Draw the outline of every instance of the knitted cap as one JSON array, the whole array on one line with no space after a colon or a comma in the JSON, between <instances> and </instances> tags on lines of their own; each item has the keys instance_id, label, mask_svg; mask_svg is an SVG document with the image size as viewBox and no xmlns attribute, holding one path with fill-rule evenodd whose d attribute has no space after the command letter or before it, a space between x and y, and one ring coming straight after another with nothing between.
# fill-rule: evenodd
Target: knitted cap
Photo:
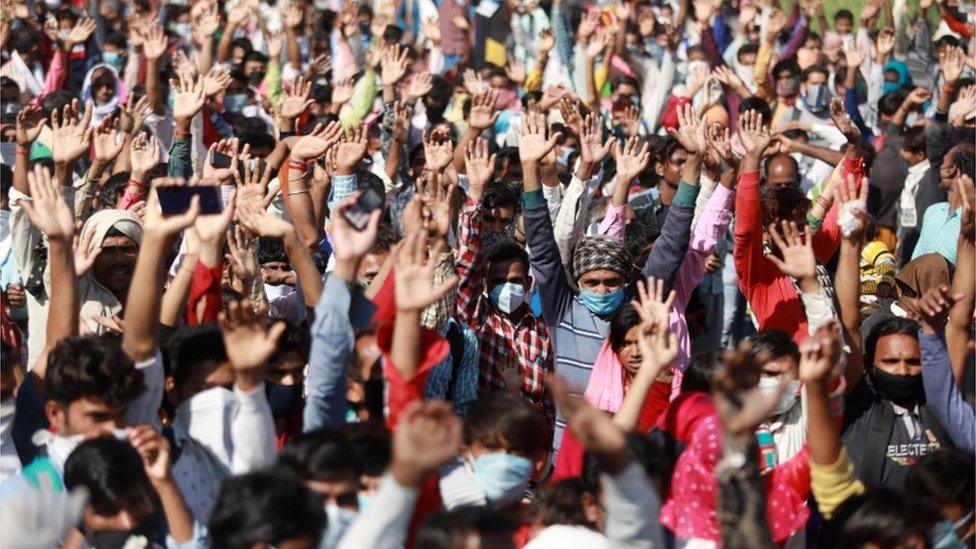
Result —
<instances>
[{"instance_id":1,"label":"knitted cap","mask_svg":"<svg viewBox=\"0 0 976 549\"><path fill-rule=\"evenodd\" d=\"M582 275L590 271L605 269L615 271L626 277L629 273L632 259L622 242L612 236L597 236L585 237L578 242L574 249L572 260L572 277L575 281Z\"/></svg>"}]
</instances>

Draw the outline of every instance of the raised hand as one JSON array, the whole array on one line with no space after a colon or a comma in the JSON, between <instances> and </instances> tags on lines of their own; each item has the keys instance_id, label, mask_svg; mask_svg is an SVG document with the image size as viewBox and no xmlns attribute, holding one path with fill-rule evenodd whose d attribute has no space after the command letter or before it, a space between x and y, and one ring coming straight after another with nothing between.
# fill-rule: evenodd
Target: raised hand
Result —
<instances>
[{"instance_id":1,"label":"raised hand","mask_svg":"<svg viewBox=\"0 0 976 549\"><path fill-rule=\"evenodd\" d=\"M559 100L559 110L567 129L577 136L581 135L584 121L579 105L575 100L566 95Z\"/></svg>"},{"instance_id":2,"label":"raised hand","mask_svg":"<svg viewBox=\"0 0 976 549\"><path fill-rule=\"evenodd\" d=\"M149 61L154 62L161 58L165 53L168 45L166 36L161 27L157 22L149 28L147 33L143 38L143 53Z\"/></svg>"},{"instance_id":3,"label":"raised hand","mask_svg":"<svg viewBox=\"0 0 976 549\"><path fill-rule=\"evenodd\" d=\"M272 34L267 38L266 43L268 52L268 56L271 61L279 61L283 45L283 38L280 32L277 32Z\"/></svg>"},{"instance_id":4,"label":"raised hand","mask_svg":"<svg viewBox=\"0 0 976 549\"><path fill-rule=\"evenodd\" d=\"M204 78L204 93L208 98L213 97L226 90L232 81L229 69L225 68L214 67L210 69Z\"/></svg>"},{"instance_id":5,"label":"raised hand","mask_svg":"<svg viewBox=\"0 0 976 549\"><path fill-rule=\"evenodd\" d=\"M53 159L57 163L73 162L87 152L94 129L89 127L92 113L94 108L90 101L86 106L85 114L80 121L76 119L79 104L76 98L70 105L65 105L60 114L56 108L51 113Z\"/></svg>"},{"instance_id":6,"label":"raised hand","mask_svg":"<svg viewBox=\"0 0 976 549\"><path fill-rule=\"evenodd\" d=\"M338 175L348 175L353 173L362 160L366 153L368 140L365 125L360 125L351 129L343 134L336 151L335 162Z\"/></svg>"},{"instance_id":7,"label":"raised hand","mask_svg":"<svg viewBox=\"0 0 976 549\"><path fill-rule=\"evenodd\" d=\"M203 179L209 182L217 181L223 183L233 178L237 171L239 159L239 138L232 138L230 139L223 139L215 143L212 143L208 151L207 157L203 169ZM214 166L214 152L222 153L230 158L230 165L226 168L218 168ZM249 145L245 144L244 148L240 150L242 154L246 154L249 149Z\"/></svg>"},{"instance_id":8,"label":"raised hand","mask_svg":"<svg viewBox=\"0 0 976 549\"><path fill-rule=\"evenodd\" d=\"M893 51L895 44L895 33L893 29L889 28L886 28L879 31L876 41L876 46L877 54L883 58L886 58Z\"/></svg>"},{"instance_id":9,"label":"raised hand","mask_svg":"<svg viewBox=\"0 0 976 549\"><path fill-rule=\"evenodd\" d=\"M779 35L784 28L787 22L786 14L781 10L775 7L769 14L767 22L767 40L772 40Z\"/></svg>"},{"instance_id":10,"label":"raised hand","mask_svg":"<svg viewBox=\"0 0 976 549\"><path fill-rule=\"evenodd\" d=\"M173 107L173 114L175 119L192 119L202 108L206 98L204 90L203 78L192 78L185 74L178 74L178 82L170 79L170 85L176 92Z\"/></svg>"},{"instance_id":11,"label":"raised hand","mask_svg":"<svg viewBox=\"0 0 976 549\"><path fill-rule=\"evenodd\" d=\"M767 393L758 387L762 366L749 356L749 343L743 342L738 349L725 351L724 364L713 376L713 397L717 411L726 435L737 438L754 437L755 429L769 414L779 401L786 386L785 379L775 392Z\"/></svg>"},{"instance_id":12,"label":"raised hand","mask_svg":"<svg viewBox=\"0 0 976 549\"><path fill-rule=\"evenodd\" d=\"M706 130L706 125L704 119L700 118L695 114L694 109L689 103L678 111L679 121L679 129L669 128L668 133L676 138L684 149L690 154L703 154L707 145Z\"/></svg>"},{"instance_id":13,"label":"raised hand","mask_svg":"<svg viewBox=\"0 0 976 549\"><path fill-rule=\"evenodd\" d=\"M197 17L192 20L193 30L196 33L203 39L214 36L219 27L220 21L216 3L204 3L196 5L204 6L199 13Z\"/></svg>"},{"instance_id":14,"label":"raised hand","mask_svg":"<svg viewBox=\"0 0 976 549\"><path fill-rule=\"evenodd\" d=\"M74 45L85 43L97 27L94 19L87 17L83 17L76 22L64 42L65 50L69 52L72 50Z\"/></svg>"},{"instance_id":15,"label":"raised hand","mask_svg":"<svg viewBox=\"0 0 976 549\"><path fill-rule=\"evenodd\" d=\"M291 120L295 119L302 115L315 101L309 98L312 86L312 80L305 80L302 76L298 76L294 82L290 92L286 93L283 101L280 107L280 113L281 117Z\"/></svg>"},{"instance_id":16,"label":"raised hand","mask_svg":"<svg viewBox=\"0 0 976 549\"><path fill-rule=\"evenodd\" d=\"M264 211L270 204L276 193L267 193L268 183L270 179L274 174L272 169L265 169L263 173L256 166L253 170L249 162L243 162L243 175L235 170L234 174L235 184L238 190L237 202L238 208L238 218L244 218L240 210L254 204L259 210ZM247 227L260 236L272 236L264 234L265 227L256 227L252 224Z\"/></svg>"},{"instance_id":17,"label":"raised hand","mask_svg":"<svg viewBox=\"0 0 976 549\"><path fill-rule=\"evenodd\" d=\"M860 19L862 22L866 22L877 16L883 3L877 0L872 0L865 5L860 14Z\"/></svg>"},{"instance_id":18,"label":"raised hand","mask_svg":"<svg viewBox=\"0 0 976 549\"><path fill-rule=\"evenodd\" d=\"M840 329L836 319L831 319L817 329L815 333L806 339L800 346L799 380L805 383L825 383L831 376L836 374L836 369L841 350L840 341Z\"/></svg>"},{"instance_id":19,"label":"raised hand","mask_svg":"<svg viewBox=\"0 0 976 549\"><path fill-rule=\"evenodd\" d=\"M296 2L290 2L281 10L283 26L287 29L298 29L301 25L303 18L302 9Z\"/></svg>"},{"instance_id":20,"label":"raised hand","mask_svg":"<svg viewBox=\"0 0 976 549\"><path fill-rule=\"evenodd\" d=\"M408 101L415 101L420 99L430 92L433 87L433 80L431 74L428 72L422 72L414 76L407 89L406 96Z\"/></svg>"},{"instance_id":21,"label":"raised hand","mask_svg":"<svg viewBox=\"0 0 976 549\"><path fill-rule=\"evenodd\" d=\"M709 128L706 134L709 150L714 151L722 161L731 166L736 166L739 162L732 149L729 132L728 128L723 128L717 124Z\"/></svg>"},{"instance_id":22,"label":"raised hand","mask_svg":"<svg viewBox=\"0 0 976 549\"><path fill-rule=\"evenodd\" d=\"M131 95L126 103L122 106L118 126L119 131L126 134L133 135L142 128L143 123L151 111L152 106L148 96L143 96L137 101L133 101Z\"/></svg>"},{"instance_id":23,"label":"raised hand","mask_svg":"<svg viewBox=\"0 0 976 549\"><path fill-rule=\"evenodd\" d=\"M45 117L40 106L33 104L28 104L21 109L16 118L16 137L17 145L25 148L30 146L36 140L44 126Z\"/></svg>"},{"instance_id":24,"label":"raised hand","mask_svg":"<svg viewBox=\"0 0 976 549\"><path fill-rule=\"evenodd\" d=\"M505 69L506 74L511 81L520 86L525 82L526 76L526 69L524 64L515 57L511 57Z\"/></svg>"},{"instance_id":25,"label":"raised hand","mask_svg":"<svg viewBox=\"0 0 976 549\"><path fill-rule=\"evenodd\" d=\"M435 131L431 131L423 137L423 142L426 166L429 171L439 172L448 166L453 161L454 144L446 133Z\"/></svg>"},{"instance_id":26,"label":"raised hand","mask_svg":"<svg viewBox=\"0 0 976 549\"><path fill-rule=\"evenodd\" d=\"M96 128L93 141L94 145L95 158L100 162L109 163L113 161L123 149L124 144L123 140L119 139L119 133L116 128L116 120L112 117L106 117L98 127Z\"/></svg>"},{"instance_id":27,"label":"raised hand","mask_svg":"<svg viewBox=\"0 0 976 549\"><path fill-rule=\"evenodd\" d=\"M263 302L255 309L249 301L243 300L239 302L231 301L227 308L227 312L221 312L219 316L219 325L229 361L234 372L235 381L241 390L248 391L257 386L262 380L265 366L277 348L277 342L287 326L284 321L278 321L269 327L268 322L268 306Z\"/></svg>"},{"instance_id":28,"label":"raised hand","mask_svg":"<svg viewBox=\"0 0 976 549\"><path fill-rule=\"evenodd\" d=\"M835 194L840 215L840 221L843 238L852 242L861 243L868 225L867 204L868 184L862 180L859 191L857 185L857 181L854 176L848 175L845 181L838 182ZM856 226L847 227L843 218L852 214L857 220Z\"/></svg>"},{"instance_id":29,"label":"raised hand","mask_svg":"<svg viewBox=\"0 0 976 549\"><path fill-rule=\"evenodd\" d=\"M458 183L445 184L443 172L426 171L424 176L417 183L423 182L425 188L420 192L430 216L427 229L432 239L444 238L448 235L453 217L451 203L458 187Z\"/></svg>"},{"instance_id":30,"label":"raised hand","mask_svg":"<svg viewBox=\"0 0 976 549\"><path fill-rule=\"evenodd\" d=\"M539 113L525 112L522 126L515 129L515 135L518 142L519 154L522 163L537 163L552 150L561 134L555 133L546 138L549 131L545 116ZM604 157L609 148L608 147L603 153Z\"/></svg>"},{"instance_id":31,"label":"raised hand","mask_svg":"<svg viewBox=\"0 0 976 549\"><path fill-rule=\"evenodd\" d=\"M488 88L483 81L480 75L472 69L466 69L463 74L463 82L466 90L471 96L479 95Z\"/></svg>"},{"instance_id":32,"label":"raised hand","mask_svg":"<svg viewBox=\"0 0 976 549\"><path fill-rule=\"evenodd\" d=\"M433 282L435 262L428 259L428 237L425 231L419 231L405 236L402 245L397 253L396 266L394 270L396 291L395 299L398 311L419 312L438 301L454 288L458 280L455 275L435 286ZM443 240L438 240L432 248L433 256L437 256L444 246Z\"/></svg>"},{"instance_id":33,"label":"raised hand","mask_svg":"<svg viewBox=\"0 0 976 549\"><path fill-rule=\"evenodd\" d=\"M588 43L591 36L595 33L600 20L600 12L597 10L592 10L583 13L577 30L580 43Z\"/></svg>"},{"instance_id":34,"label":"raised hand","mask_svg":"<svg viewBox=\"0 0 976 549\"><path fill-rule=\"evenodd\" d=\"M645 364L662 367L671 363L677 357L678 349L676 336L670 331L670 319L669 315L675 296L674 290L670 292L666 299L664 295L664 281L651 278L647 281L646 289L643 282L638 281L638 289L639 301L635 300L632 304L642 320L641 328L638 341Z\"/></svg>"},{"instance_id":35,"label":"raised hand","mask_svg":"<svg viewBox=\"0 0 976 549\"><path fill-rule=\"evenodd\" d=\"M409 137L410 123L410 108L405 102L397 101L394 105L392 126L391 131L391 137L394 142L403 144L406 143Z\"/></svg>"},{"instance_id":36,"label":"raised hand","mask_svg":"<svg viewBox=\"0 0 976 549\"><path fill-rule=\"evenodd\" d=\"M598 115L588 114L584 120L580 137L579 142L581 161L586 164L593 166L598 165L614 147L617 142L616 137L611 137L605 142L603 141L604 127L604 122L602 117Z\"/></svg>"},{"instance_id":37,"label":"raised hand","mask_svg":"<svg viewBox=\"0 0 976 549\"><path fill-rule=\"evenodd\" d=\"M945 83L950 85L955 83L961 75L966 63L966 55L961 48L949 46L944 55L940 60L940 67Z\"/></svg>"},{"instance_id":38,"label":"raised hand","mask_svg":"<svg viewBox=\"0 0 976 549\"><path fill-rule=\"evenodd\" d=\"M760 155L769 146L771 139L768 127L763 125L761 116L757 111L751 110L747 110L740 118L740 129L739 134L742 144L745 149L747 154Z\"/></svg>"},{"instance_id":39,"label":"raised hand","mask_svg":"<svg viewBox=\"0 0 976 549\"><path fill-rule=\"evenodd\" d=\"M334 84L332 91L331 103L335 105L341 105L349 101L352 97L355 86L355 81L352 77L339 81Z\"/></svg>"},{"instance_id":40,"label":"raised hand","mask_svg":"<svg viewBox=\"0 0 976 549\"><path fill-rule=\"evenodd\" d=\"M324 154L329 148L340 141L342 134L342 128L340 123L336 121L332 121L326 127L321 124L317 124L313 131L300 138L291 149L291 157L298 160L303 161L319 157Z\"/></svg>"},{"instance_id":41,"label":"raised hand","mask_svg":"<svg viewBox=\"0 0 976 549\"><path fill-rule=\"evenodd\" d=\"M844 48L844 54L847 62L848 70L854 70L858 67L863 64L865 60L865 56L857 46L855 43L847 43Z\"/></svg>"},{"instance_id":42,"label":"raised hand","mask_svg":"<svg viewBox=\"0 0 976 549\"><path fill-rule=\"evenodd\" d=\"M497 155L488 153L489 148L487 140L481 138L469 143L465 154L465 168L469 183L468 194L471 199L480 203L483 198L485 189L494 176L494 169Z\"/></svg>"},{"instance_id":43,"label":"raised hand","mask_svg":"<svg viewBox=\"0 0 976 549\"><path fill-rule=\"evenodd\" d=\"M388 47L383 53L381 59L381 79L384 86L392 86L399 82L406 74L410 62L408 58L409 50L400 46L399 44L395 44Z\"/></svg>"},{"instance_id":44,"label":"raised hand","mask_svg":"<svg viewBox=\"0 0 976 549\"><path fill-rule=\"evenodd\" d=\"M976 205L976 187L974 187L974 182L971 176L962 172L956 179L954 183L961 202L961 219L960 236L970 245L976 244L976 216L974 216L974 205Z\"/></svg>"},{"instance_id":45,"label":"raised hand","mask_svg":"<svg viewBox=\"0 0 976 549\"><path fill-rule=\"evenodd\" d=\"M310 60L309 64L309 68L312 75L324 75L331 71L331 55L324 53Z\"/></svg>"},{"instance_id":46,"label":"raised hand","mask_svg":"<svg viewBox=\"0 0 976 549\"><path fill-rule=\"evenodd\" d=\"M640 172L646 169L650 161L649 146L647 142L642 142L638 137L632 137L624 144L618 142L613 150L613 155L616 162L617 170L617 185L628 184L634 180Z\"/></svg>"},{"instance_id":47,"label":"raised hand","mask_svg":"<svg viewBox=\"0 0 976 549\"><path fill-rule=\"evenodd\" d=\"M145 132L141 132L136 135L131 145L130 156L131 169L133 173L144 174L150 171L159 161L160 155L158 146L155 137Z\"/></svg>"},{"instance_id":48,"label":"raised hand","mask_svg":"<svg viewBox=\"0 0 976 549\"><path fill-rule=\"evenodd\" d=\"M847 137L849 142L855 142L860 140L861 133L859 129L845 110L843 100L839 98L833 98L829 106L829 114L836 127Z\"/></svg>"},{"instance_id":49,"label":"raised hand","mask_svg":"<svg viewBox=\"0 0 976 549\"><path fill-rule=\"evenodd\" d=\"M962 293L952 294L948 285L942 284L931 288L918 300L917 306L922 326L927 332L941 332L945 326L949 312L958 300L962 300L966 295Z\"/></svg>"},{"instance_id":50,"label":"raised hand","mask_svg":"<svg viewBox=\"0 0 976 549\"><path fill-rule=\"evenodd\" d=\"M263 238L283 238L294 231L293 225L285 220L269 212L260 200L241 200L237 208L238 221L253 233ZM228 238L228 245L232 240Z\"/></svg>"},{"instance_id":51,"label":"raised hand","mask_svg":"<svg viewBox=\"0 0 976 549\"><path fill-rule=\"evenodd\" d=\"M537 48L540 55L547 55L555 45L555 36L552 29L544 29L539 32L537 44Z\"/></svg>"},{"instance_id":52,"label":"raised hand","mask_svg":"<svg viewBox=\"0 0 976 549\"><path fill-rule=\"evenodd\" d=\"M370 249L375 242L382 210L378 209L372 212L369 222L362 231L356 230L345 218L343 213L354 206L361 192L356 191L339 203L330 218L334 245L334 254L337 261L355 262L362 258Z\"/></svg>"},{"instance_id":53,"label":"raised hand","mask_svg":"<svg viewBox=\"0 0 976 549\"><path fill-rule=\"evenodd\" d=\"M196 217L194 223L194 227L201 242L219 242L224 236L231 219L233 219L235 210L236 189L232 189L228 195L227 202L221 212L216 214L202 214Z\"/></svg>"},{"instance_id":54,"label":"raised hand","mask_svg":"<svg viewBox=\"0 0 976 549\"><path fill-rule=\"evenodd\" d=\"M142 459L143 467L147 477L153 484L172 481L172 472L171 449L168 439L156 431L149 424L126 428L129 442Z\"/></svg>"},{"instance_id":55,"label":"raised hand","mask_svg":"<svg viewBox=\"0 0 976 549\"><path fill-rule=\"evenodd\" d=\"M236 224L233 228L228 230L226 236L228 247L227 257L234 277L242 283L244 293L248 290L260 270L257 258L253 233L240 224Z\"/></svg>"},{"instance_id":56,"label":"raised hand","mask_svg":"<svg viewBox=\"0 0 976 549\"><path fill-rule=\"evenodd\" d=\"M67 243L71 242L75 230L74 225L73 212L60 195L57 182L53 180L48 170L39 164L35 164L33 171L28 173L28 181L32 198L20 200L20 204L32 224L36 227L50 240L57 240Z\"/></svg>"},{"instance_id":57,"label":"raised hand","mask_svg":"<svg viewBox=\"0 0 976 549\"><path fill-rule=\"evenodd\" d=\"M642 121L641 109L635 105L628 106L621 114L619 125L624 136L627 137L636 137L639 135Z\"/></svg>"},{"instance_id":58,"label":"raised hand","mask_svg":"<svg viewBox=\"0 0 976 549\"><path fill-rule=\"evenodd\" d=\"M932 98L931 93L923 87L915 87L909 94L907 98L913 105L921 105Z\"/></svg>"},{"instance_id":59,"label":"raised hand","mask_svg":"<svg viewBox=\"0 0 976 549\"><path fill-rule=\"evenodd\" d=\"M647 282L647 287L642 281L637 282L638 295L639 299L631 302L643 322L669 325L669 315L675 296L673 289L665 299L664 292L664 281L651 278Z\"/></svg>"},{"instance_id":60,"label":"raised hand","mask_svg":"<svg viewBox=\"0 0 976 549\"><path fill-rule=\"evenodd\" d=\"M497 120L499 114L496 110L497 100L497 92L491 89L487 89L483 92L472 96L472 105L468 117L468 123L470 128L474 130L485 130L493 126Z\"/></svg>"},{"instance_id":61,"label":"raised hand","mask_svg":"<svg viewBox=\"0 0 976 549\"><path fill-rule=\"evenodd\" d=\"M782 259L773 253L766 256L782 273L799 280L816 276L816 260L813 249L812 237L799 230L795 222L782 221L782 236L774 223L769 226L768 231L773 242L780 252Z\"/></svg>"},{"instance_id":62,"label":"raised hand","mask_svg":"<svg viewBox=\"0 0 976 549\"><path fill-rule=\"evenodd\" d=\"M442 401L422 402L418 400L408 405L402 413L392 441L392 461L390 470L399 485L410 487L419 487L427 476L444 464L458 455L462 439L462 424L460 419L454 414L450 405Z\"/></svg>"}]
</instances>

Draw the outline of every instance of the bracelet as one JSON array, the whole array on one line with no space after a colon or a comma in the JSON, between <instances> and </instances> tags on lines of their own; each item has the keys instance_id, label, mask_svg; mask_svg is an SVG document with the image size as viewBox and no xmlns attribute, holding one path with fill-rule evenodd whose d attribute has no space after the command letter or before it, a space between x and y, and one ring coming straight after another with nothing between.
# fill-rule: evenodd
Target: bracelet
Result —
<instances>
[{"instance_id":1,"label":"bracelet","mask_svg":"<svg viewBox=\"0 0 976 549\"><path fill-rule=\"evenodd\" d=\"M310 194L310 190L308 189L298 189L300 190L295 190L287 192L288 196L291 196L303 194ZM293 180L288 180L291 181L295 181Z\"/></svg>"},{"instance_id":2,"label":"bracelet","mask_svg":"<svg viewBox=\"0 0 976 549\"><path fill-rule=\"evenodd\" d=\"M135 186L140 188L141 190L144 186L144 182L134 179L130 179L127 184L127 186Z\"/></svg>"},{"instance_id":3,"label":"bracelet","mask_svg":"<svg viewBox=\"0 0 976 549\"><path fill-rule=\"evenodd\" d=\"M291 169L305 171L309 165L306 161L289 158L288 163L288 168Z\"/></svg>"},{"instance_id":4,"label":"bracelet","mask_svg":"<svg viewBox=\"0 0 976 549\"><path fill-rule=\"evenodd\" d=\"M819 205L826 211L832 207L832 200L828 200L821 195L818 195L816 202Z\"/></svg>"},{"instance_id":5,"label":"bracelet","mask_svg":"<svg viewBox=\"0 0 976 549\"><path fill-rule=\"evenodd\" d=\"M945 83L942 88L942 92L947 95L952 95L952 94L955 90L954 91L954 86L951 84Z\"/></svg>"},{"instance_id":6,"label":"bracelet","mask_svg":"<svg viewBox=\"0 0 976 549\"><path fill-rule=\"evenodd\" d=\"M191 133L191 131L187 130L187 131L176 129L174 131L174 139L184 139L190 137Z\"/></svg>"},{"instance_id":7,"label":"bracelet","mask_svg":"<svg viewBox=\"0 0 976 549\"><path fill-rule=\"evenodd\" d=\"M18 145L16 149L16 154L20 156L29 156L30 154L30 147L23 147Z\"/></svg>"}]
</instances>

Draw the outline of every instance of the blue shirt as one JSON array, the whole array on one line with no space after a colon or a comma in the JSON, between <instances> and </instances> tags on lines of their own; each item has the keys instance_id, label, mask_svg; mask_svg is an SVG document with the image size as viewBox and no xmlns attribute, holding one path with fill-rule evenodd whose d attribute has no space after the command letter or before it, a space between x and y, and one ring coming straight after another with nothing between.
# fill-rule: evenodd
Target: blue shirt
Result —
<instances>
[{"instance_id":1,"label":"blue shirt","mask_svg":"<svg viewBox=\"0 0 976 549\"><path fill-rule=\"evenodd\" d=\"M950 212L948 202L942 202L931 205L927 208L924 215L919 238L912 256L912 260L929 253L937 253L943 256L950 264L955 265L959 234L961 229L961 209Z\"/></svg>"}]
</instances>

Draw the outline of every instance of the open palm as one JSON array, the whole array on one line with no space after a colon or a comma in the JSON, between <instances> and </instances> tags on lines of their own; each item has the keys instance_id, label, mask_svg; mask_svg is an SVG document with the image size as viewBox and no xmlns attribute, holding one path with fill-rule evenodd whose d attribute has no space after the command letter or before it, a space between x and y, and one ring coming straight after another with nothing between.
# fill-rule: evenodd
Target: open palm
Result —
<instances>
[{"instance_id":1,"label":"open palm","mask_svg":"<svg viewBox=\"0 0 976 549\"><path fill-rule=\"evenodd\" d=\"M74 234L74 223L72 211L58 192L58 186L47 169L38 164L33 171L28 173L28 181L31 194L30 200L24 200L20 203L32 224L40 230L50 240L59 240L65 242L70 242Z\"/></svg>"},{"instance_id":2,"label":"open palm","mask_svg":"<svg viewBox=\"0 0 976 549\"><path fill-rule=\"evenodd\" d=\"M396 304L399 311L419 311L438 301L457 284L457 277L452 277L435 286L433 282L435 266L435 262L429 261L427 247L428 239L425 231L419 231L406 236L403 244L398 252L395 271ZM434 250L435 255L443 244L440 240Z\"/></svg>"},{"instance_id":3,"label":"open palm","mask_svg":"<svg viewBox=\"0 0 976 549\"><path fill-rule=\"evenodd\" d=\"M769 235L779 250L782 259L773 254L766 255L777 267L781 272L798 280L815 276L817 263L812 245L812 238L804 238L804 233L799 230L795 222L783 222L782 223L782 235L773 223L769 226Z\"/></svg>"},{"instance_id":4,"label":"open palm","mask_svg":"<svg viewBox=\"0 0 976 549\"><path fill-rule=\"evenodd\" d=\"M55 162L72 162L88 151L93 131L89 126L93 106L89 104L84 115L80 121L75 118L78 108L78 101L74 100L71 105L66 105L59 115L57 108L52 113L51 117L52 131L52 154Z\"/></svg>"}]
</instances>

